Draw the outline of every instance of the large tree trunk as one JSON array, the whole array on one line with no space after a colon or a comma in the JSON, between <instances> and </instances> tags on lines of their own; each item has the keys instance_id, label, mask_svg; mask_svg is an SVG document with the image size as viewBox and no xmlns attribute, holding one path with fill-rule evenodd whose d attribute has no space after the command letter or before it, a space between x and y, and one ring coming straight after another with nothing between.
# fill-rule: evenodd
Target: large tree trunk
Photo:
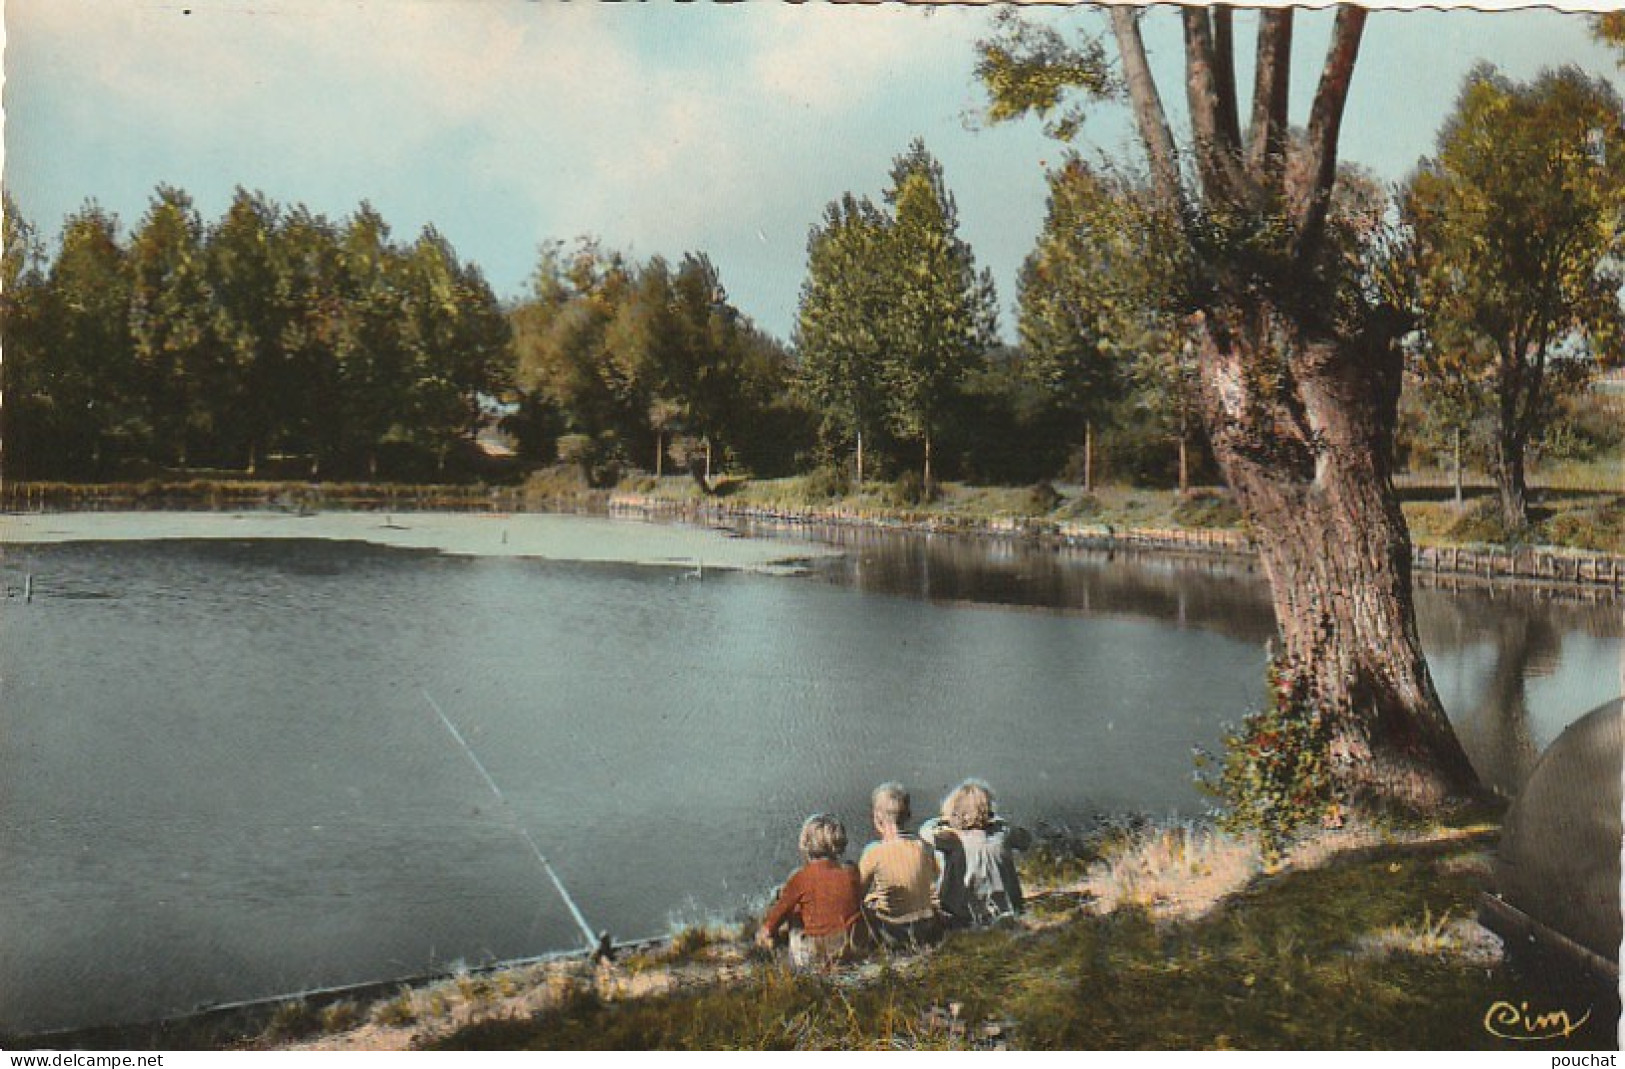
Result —
<instances>
[{"instance_id":1,"label":"large tree trunk","mask_svg":"<svg viewBox=\"0 0 1625 1069\"><path fill-rule=\"evenodd\" d=\"M1309 684L1310 697L1332 728L1332 775L1351 797L1403 801L1423 808L1478 791L1478 780L1444 714L1421 651L1412 606L1409 538L1391 483L1391 443L1400 387L1399 324L1376 314L1351 338L1349 326L1331 329L1337 280L1322 263L1343 111L1367 16L1359 7L1339 6L1304 136L1304 177L1294 189L1286 182L1285 152L1292 23L1290 12L1260 16L1253 125L1245 141L1236 128L1230 26L1201 7L1181 8L1186 48L1186 92L1198 189L1189 196L1132 8L1110 9L1126 83L1159 202L1173 208L1209 277L1193 294L1200 328L1199 372L1203 417L1218 462L1253 530L1270 585L1287 671ZM1283 205L1287 226L1278 267L1211 243L1202 219L1265 221Z\"/></svg>"},{"instance_id":2,"label":"large tree trunk","mask_svg":"<svg viewBox=\"0 0 1625 1069\"><path fill-rule=\"evenodd\" d=\"M1243 313L1213 313L1202 320L1202 406L1216 457L1251 526L1270 585L1287 671L1309 678L1311 698L1333 720L1333 775L1351 798L1396 800L1424 808L1477 793L1478 780L1441 707L1420 647L1411 594L1410 539L1391 484L1391 443L1398 396L1398 353L1380 339L1309 339L1271 308L1252 308ZM1287 368L1287 390L1261 381L1255 369L1264 365Z\"/></svg>"}]
</instances>

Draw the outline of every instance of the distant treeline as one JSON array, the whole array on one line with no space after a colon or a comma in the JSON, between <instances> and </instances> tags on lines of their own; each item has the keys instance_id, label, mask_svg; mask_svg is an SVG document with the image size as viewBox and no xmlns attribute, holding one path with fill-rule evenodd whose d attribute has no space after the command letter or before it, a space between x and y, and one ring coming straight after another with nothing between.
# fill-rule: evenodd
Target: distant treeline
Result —
<instances>
[{"instance_id":1,"label":"distant treeline","mask_svg":"<svg viewBox=\"0 0 1625 1069\"><path fill-rule=\"evenodd\" d=\"M480 421L479 398L499 394L509 383L511 336L507 316L477 267L461 260L445 238L429 227L410 243L396 242L383 218L365 203L342 222L239 190L221 219L205 224L185 191L160 186L142 220L126 238L116 218L92 203L65 220L52 257L8 199L4 219L5 468L8 478L82 478L127 475L149 466L263 470L271 457L290 458L297 474L325 477L376 473L383 465L418 478L443 466Z\"/></svg>"},{"instance_id":2,"label":"distant treeline","mask_svg":"<svg viewBox=\"0 0 1625 1069\"><path fill-rule=\"evenodd\" d=\"M51 244L6 199L0 321L4 347L3 472L7 479L108 480L205 470L300 478L427 480L482 474L473 435L487 424L510 432L526 465L574 462L595 482L611 482L620 471L726 470L770 477L826 469L844 486L852 465L850 433L830 399L829 371L762 330L730 302L718 270L704 253L638 261L589 241L544 244L529 294L506 304L433 226L404 243L367 203L339 221L239 189L221 218L205 221L185 191L161 185L133 230L92 202L67 218ZM940 476L990 483L1022 483L1083 473L1081 407L1058 397L1022 350L988 341L965 356L932 404L934 465ZM1091 409L1094 476L1165 484L1175 479L1177 440L1128 396ZM878 419L863 436L869 478L895 478L919 467L926 442L904 422ZM896 396L900 383L881 376L864 388Z\"/></svg>"}]
</instances>

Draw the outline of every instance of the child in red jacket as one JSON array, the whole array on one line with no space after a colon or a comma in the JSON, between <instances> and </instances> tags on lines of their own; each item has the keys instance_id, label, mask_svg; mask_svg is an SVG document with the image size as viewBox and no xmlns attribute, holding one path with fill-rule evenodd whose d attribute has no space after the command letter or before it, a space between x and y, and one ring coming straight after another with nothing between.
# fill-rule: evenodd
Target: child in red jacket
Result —
<instances>
[{"instance_id":1,"label":"child in red jacket","mask_svg":"<svg viewBox=\"0 0 1625 1069\"><path fill-rule=\"evenodd\" d=\"M770 948L781 927L789 926L789 947L792 966L799 970L822 968L855 956L862 898L857 869L840 861L847 844L846 830L837 818L824 814L815 814L807 819L800 832L799 846L806 863L792 875L765 916L756 937L759 945Z\"/></svg>"}]
</instances>

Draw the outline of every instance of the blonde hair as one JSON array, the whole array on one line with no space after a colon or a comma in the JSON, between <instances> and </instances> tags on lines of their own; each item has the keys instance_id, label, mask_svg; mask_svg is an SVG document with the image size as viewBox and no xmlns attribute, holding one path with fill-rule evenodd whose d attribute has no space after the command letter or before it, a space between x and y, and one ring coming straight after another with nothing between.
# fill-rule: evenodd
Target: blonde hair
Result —
<instances>
[{"instance_id":1,"label":"blonde hair","mask_svg":"<svg viewBox=\"0 0 1625 1069\"><path fill-rule=\"evenodd\" d=\"M985 829L992 824L994 815L994 801L991 789L985 782L975 779L967 779L953 790L944 800L942 807L942 819L954 830L972 830Z\"/></svg>"},{"instance_id":2,"label":"blonde hair","mask_svg":"<svg viewBox=\"0 0 1625 1069\"><path fill-rule=\"evenodd\" d=\"M881 820L888 821L900 828L908 821L911 815L911 801L908 792L899 782L888 782L876 787L872 794L872 809L877 822Z\"/></svg>"},{"instance_id":3,"label":"blonde hair","mask_svg":"<svg viewBox=\"0 0 1625 1069\"><path fill-rule=\"evenodd\" d=\"M802 827L799 838L799 850L809 860L839 860L847 845L847 832L838 818L827 814L819 813L808 817Z\"/></svg>"}]
</instances>

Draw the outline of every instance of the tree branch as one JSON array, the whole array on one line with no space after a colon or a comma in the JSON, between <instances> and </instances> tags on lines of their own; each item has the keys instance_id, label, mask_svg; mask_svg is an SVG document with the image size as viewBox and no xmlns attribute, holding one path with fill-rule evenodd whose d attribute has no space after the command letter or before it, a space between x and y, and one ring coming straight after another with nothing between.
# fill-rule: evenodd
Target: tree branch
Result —
<instances>
[{"instance_id":1,"label":"tree branch","mask_svg":"<svg viewBox=\"0 0 1625 1069\"><path fill-rule=\"evenodd\" d=\"M1233 11L1227 3L1214 6L1213 16L1215 59L1214 70L1219 90L1219 126L1226 143L1238 152L1241 141L1235 70L1233 25Z\"/></svg>"},{"instance_id":2,"label":"tree branch","mask_svg":"<svg viewBox=\"0 0 1625 1069\"><path fill-rule=\"evenodd\" d=\"M1343 6L1338 9L1332 39L1312 107L1308 131L1310 187L1302 203L1296 222L1293 255L1300 260L1316 252L1323 235L1336 173L1337 149L1341 121L1368 11L1357 6Z\"/></svg>"},{"instance_id":3,"label":"tree branch","mask_svg":"<svg viewBox=\"0 0 1625 1069\"><path fill-rule=\"evenodd\" d=\"M1257 44L1257 53L1247 162L1248 168L1268 191L1277 191L1283 174L1287 143L1288 113L1293 25L1293 11L1290 7L1261 12Z\"/></svg>"},{"instance_id":4,"label":"tree branch","mask_svg":"<svg viewBox=\"0 0 1625 1069\"><path fill-rule=\"evenodd\" d=\"M1237 158L1239 143L1233 129L1235 110L1233 74L1229 81L1229 100L1225 96L1209 12L1205 7L1187 6L1181 9L1186 53L1186 89L1199 172L1208 203L1235 202L1243 184ZM1232 128L1226 129L1225 116L1228 111Z\"/></svg>"},{"instance_id":5,"label":"tree branch","mask_svg":"<svg viewBox=\"0 0 1625 1069\"><path fill-rule=\"evenodd\" d=\"M1185 218L1185 204L1176 151L1163 106L1149 66L1138 24L1137 11L1130 6L1114 5L1109 11L1139 132L1150 158L1154 187L1159 197L1176 209L1181 219Z\"/></svg>"}]
</instances>

